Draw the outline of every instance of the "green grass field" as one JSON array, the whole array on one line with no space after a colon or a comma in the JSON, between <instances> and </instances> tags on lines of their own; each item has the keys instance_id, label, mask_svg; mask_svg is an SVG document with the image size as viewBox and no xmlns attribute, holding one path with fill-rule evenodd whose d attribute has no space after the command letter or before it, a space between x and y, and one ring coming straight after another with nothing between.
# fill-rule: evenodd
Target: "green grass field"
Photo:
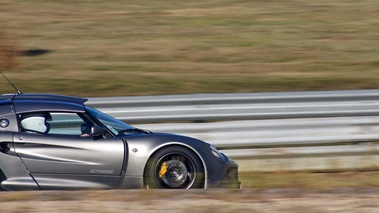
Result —
<instances>
[{"instance_id":1,"label":"green grass field","mask_svg":"<svg viewBox=\"0 0 379 213\"><path fill-rule=\"evenodd\" d=\"M152 0L139 1L117 0L108 1L98 0L1 0L0 5L0 68L24 92L44 92L83 96L151 95L158 94L287 91L365 89L379 88L379 20L377 16L379 9L376 0L348 1L332 0L324 1L292 0L286 1L268 0L206 0L202 1ZM22 56L23 51L38 50L49 50L46 54L31 56ZM0 94L14 92L3 80Z\"/></svg>"}]
</instances>

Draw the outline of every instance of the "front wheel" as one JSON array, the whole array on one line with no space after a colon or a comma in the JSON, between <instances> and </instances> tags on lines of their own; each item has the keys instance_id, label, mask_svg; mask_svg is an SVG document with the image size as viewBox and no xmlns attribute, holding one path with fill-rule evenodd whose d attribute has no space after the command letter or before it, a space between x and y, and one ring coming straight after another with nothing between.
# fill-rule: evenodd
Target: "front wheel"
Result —
<instances>
[{"instance_id":1,"label":"front wheel","mask_svg":"<svg viewBox=\"0 0 379 213\"><path fill-rule=\"evenodd\" d=\"M148 188L177 189L182 189L199 188L203 187L204 177L204 173L201 162L196 154L186 148L178 146L174 146L170 147L164 148L154 154L149 161L145 173L146 184Z\"/></svg>"}]
</instances>

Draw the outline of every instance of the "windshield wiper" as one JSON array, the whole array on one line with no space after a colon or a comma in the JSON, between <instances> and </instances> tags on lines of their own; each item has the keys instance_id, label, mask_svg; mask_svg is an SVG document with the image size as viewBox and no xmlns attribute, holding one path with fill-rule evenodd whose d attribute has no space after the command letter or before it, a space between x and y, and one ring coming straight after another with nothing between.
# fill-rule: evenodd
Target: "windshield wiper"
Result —
<instances>
[{"instance_id":1,"label":"windshield wiper","mask_svg":"<svg viewBox=\"0 0 379 213\"><path fill-rule=\"evenodd\" d=\"M127 129L119 131L119 133L133 132L140 133L149 134L153 134L153 132L149 130L147 130L136 128L132 128L134 129Z\"/></svg>"}]
</instances>

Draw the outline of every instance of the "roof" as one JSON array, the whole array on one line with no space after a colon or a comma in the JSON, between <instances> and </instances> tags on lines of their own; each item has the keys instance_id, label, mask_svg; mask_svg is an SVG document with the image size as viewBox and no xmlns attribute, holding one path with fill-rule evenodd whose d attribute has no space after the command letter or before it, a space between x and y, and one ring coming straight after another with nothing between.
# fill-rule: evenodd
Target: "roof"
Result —
<instances>
[{"instance_id":1,"label":"roof","mask_svg":"<svg viewBox=\"0 0 379 213\"><path fill-rule=\"evenodd\" d=\"M89 99L84 98L69 96L58 95L52 94L6 94L0 96L0 100L14 100L16 101L21 100L49 101L65 102L69 102L73 103L82 104L88 100Z\"/></svg>"}]
</instances>

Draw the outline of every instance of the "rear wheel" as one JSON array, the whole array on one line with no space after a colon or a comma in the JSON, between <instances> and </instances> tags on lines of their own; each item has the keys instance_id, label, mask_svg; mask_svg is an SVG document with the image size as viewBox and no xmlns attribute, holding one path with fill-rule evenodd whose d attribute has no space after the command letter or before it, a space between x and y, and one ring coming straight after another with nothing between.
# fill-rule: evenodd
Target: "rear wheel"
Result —
<instances>
[{"instance_id":1,"label":"rear wheel","mask_svg":"<svg viewBox=\"0 0 379 213\"><path fill-rule=\"evenodd\" d=\"M186 148L178 146L173 146L171 147L163 148L154 154L149 161L146 169L145 174L146 183L148 188L178 189L202 188L204 179L204 173L202 168L202 164L197 155L190 150Z\"/></svg>"}]
</instances>

